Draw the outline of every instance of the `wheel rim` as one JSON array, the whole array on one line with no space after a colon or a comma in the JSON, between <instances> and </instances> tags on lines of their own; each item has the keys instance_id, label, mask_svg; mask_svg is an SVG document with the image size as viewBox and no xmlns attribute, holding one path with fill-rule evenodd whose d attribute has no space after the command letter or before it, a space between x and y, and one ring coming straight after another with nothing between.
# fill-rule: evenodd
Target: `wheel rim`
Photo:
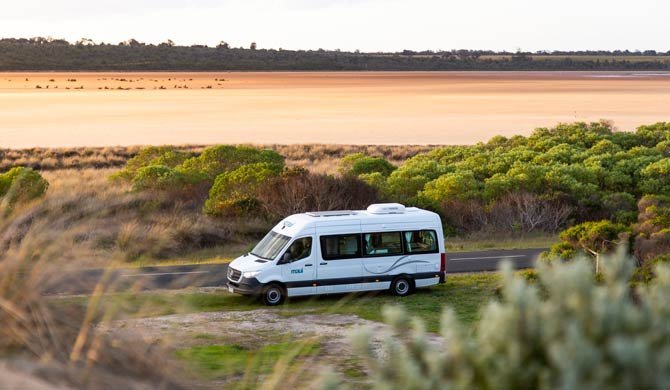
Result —
<instances>
[{"instance_id":1,"label":"wheel rim","mask_svg":"<svg viewBox=\"0 0 670 390\"><path fill-rule=\"evenodd\" d=\"M267 301L270 303L278 303L281 299L281 293L279 289L272 287L274 288L269 289L266 294Z\"/></svg>"},{"instance_id":2,"label":"wheel rim","mask_svg":"<svg viewBox=\"0 0 670 390\"><path fill-rule=\"evenodd\" d=\"M406 294L409 289L409 285L407 281L403 279L396 282L396 292L400 294Z\"/></svg>"}]
</instances>

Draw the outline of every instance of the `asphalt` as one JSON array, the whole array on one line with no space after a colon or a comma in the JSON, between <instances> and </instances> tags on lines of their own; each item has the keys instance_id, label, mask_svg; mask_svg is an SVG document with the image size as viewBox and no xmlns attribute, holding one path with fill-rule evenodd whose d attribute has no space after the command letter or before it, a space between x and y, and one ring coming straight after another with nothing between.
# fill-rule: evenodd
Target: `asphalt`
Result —
<instances>
[{"instance_id":1,"label":"asphalt","mask_svg":"<svg viewBox=\"0 0 670 390\"><path fill-rule=\"evenodd\" d=\"M168 289L180 289L190 287L214 287L226 285L227 264L202 264L198 265L164 266L120 269L90 269L75 271L67 271L51 280L43 289L44 293L48 295L67 294L89 294L97 288L102 288L106 291L126 291ZM547 248L536 248L517 250L496 250L472 252L461 252L447 253L447 274L460 273L493 271L497 269L500 262L506 259L512 262L515 269L533 268L536 258Z\"/></svg>"}]
</instances>

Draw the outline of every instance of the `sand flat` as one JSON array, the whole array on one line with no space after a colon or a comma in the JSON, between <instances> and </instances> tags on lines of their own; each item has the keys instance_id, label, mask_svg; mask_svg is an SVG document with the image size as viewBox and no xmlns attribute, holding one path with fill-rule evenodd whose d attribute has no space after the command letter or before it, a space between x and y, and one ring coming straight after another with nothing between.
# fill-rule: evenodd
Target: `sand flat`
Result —
<instances>
[{"instance_id":1,"label":"sand flat","mask_svg":"<svg viewBox=\"0 0 670 390\"><path fill-rule=\"evenodd\" d=\"M215 73L0 73L0 147L22 148L31 147L136 145L147 144L278 143L399 144L468 144L486 140L494 135L528 134L535 127L552 126L559 122L612 120L619 129L630 130L641 124L670 120L670 74L647 72L625 73L551 72L289 72L281 73L221 72Z\"/></svg>"}]
</instances>

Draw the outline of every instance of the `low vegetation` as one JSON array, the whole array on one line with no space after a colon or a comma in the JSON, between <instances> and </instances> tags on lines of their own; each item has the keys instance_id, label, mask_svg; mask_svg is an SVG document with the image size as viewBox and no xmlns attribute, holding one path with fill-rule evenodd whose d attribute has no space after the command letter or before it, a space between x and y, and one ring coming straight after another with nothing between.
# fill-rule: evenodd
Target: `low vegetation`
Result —
<instances>
[{"instance_id":1,"label":"low vegetation","mask_svg":"<svg viewBox=\"0 0 670 390\"><path fill-rule=\"evenodd\" d=\"M670 386L670 367L665 352L669 347L669 328L664 325L670 322L667 297L670 292L670 266L656 267L657 278L631 294L628 284L635 262L623 253L603 260L602 282L597 283L588 260L580 259L570 263L541 266L538 271L539 279L533 284L513 275L509 268L503 270L502 299L487 304L473 332L458 320L452 309L445 308L440 329L441 343L430 342L426 334L424 322L396 309L385 310L386 322L393 327L393 334L385 339L386 358L381 358L373 352L369 332L361 333L355 343L360 353L364 354L375 387L389 389L430 388L639 388L662 389ZM337 380L330 376L323 385L329 388L336 386Z\"/></svg>"}]
</instances>

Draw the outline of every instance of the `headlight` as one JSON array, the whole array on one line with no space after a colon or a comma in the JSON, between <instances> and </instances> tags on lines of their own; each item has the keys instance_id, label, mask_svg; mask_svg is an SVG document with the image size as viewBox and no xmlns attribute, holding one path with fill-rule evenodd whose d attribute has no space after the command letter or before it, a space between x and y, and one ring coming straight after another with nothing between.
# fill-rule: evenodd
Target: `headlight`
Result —
<instances>
[{"instance_id":1,"label":"headlight","mask_svg":"<svg viewBox=\"0 0 670 390\"><path fill-rule=\"evenodd\" d=\"M243 277L246 278L252 278L259 274L260 271L249 271L247 272L243 272Z\"/></svg>"}]
</instances>

